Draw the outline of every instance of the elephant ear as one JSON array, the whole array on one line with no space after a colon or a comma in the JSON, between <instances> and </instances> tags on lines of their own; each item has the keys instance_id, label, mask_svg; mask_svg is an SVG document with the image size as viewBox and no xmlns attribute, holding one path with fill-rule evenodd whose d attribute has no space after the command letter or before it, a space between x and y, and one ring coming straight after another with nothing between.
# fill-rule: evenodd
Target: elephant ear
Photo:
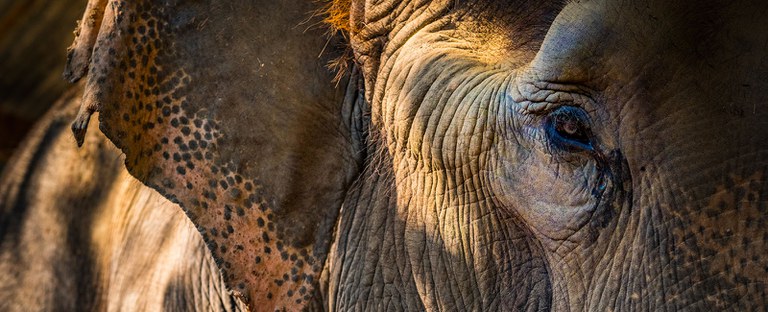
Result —
<instances>
[{"instance_id":1,"label":"elephant ear","mask_svg":"<svg viewBox=\"0 0 768 312\"><path fill-rule=\"evenodd\" d=\"M317 1L234 0L230 1L114 1L92 0L86 16L103 16L101 23L85 23L80 33L96 37L76 40L68 74L75 80L83 59L89 59L87 83L80 113L71 127L80 144L91 113L99 111L99 128L126 156L126 166L132 175L182 206L203 235L225 277L227 285L256 310L278 309L297 310L311 304L319 291L318 283L330 243L331 233L348 184L357 175L360 154L349 121L354 120L352 106L357 96L357 78L334 84L333 75L325 66L334 56L331 48L340 46L313 19Z\"/></svg>"}]
</instances>

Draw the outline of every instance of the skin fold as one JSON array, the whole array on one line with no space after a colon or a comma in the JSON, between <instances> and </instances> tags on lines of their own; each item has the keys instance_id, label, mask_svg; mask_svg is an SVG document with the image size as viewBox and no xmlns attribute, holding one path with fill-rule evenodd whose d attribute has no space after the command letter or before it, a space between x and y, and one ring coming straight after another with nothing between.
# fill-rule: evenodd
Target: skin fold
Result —
<instances>
[{"instance_id":1,"label":"skin fold","mask_svg":"<svg viewBox=\"0 0 768 312\"><path fill-rule=\"evenodd\" d=\"M73 144L69 124L76 114L83 85L78 85L67 92L35 126L3 175L0 190L0 270L7 273L0 275L0 310L5 311L231 311L245 310L245 306L233 297L227 289L217 268L198 233L179 208L129 175L124 168L121 153L98 131L89 132L88 143L79 149Z\"/></svg>"},{"instance_id":2,"label":"skin fold","mask_svg":"<svg viewBox=\"0 0 768 312\"><path fill-rule=\"evenodd\" d=\"M72 128L79 144L88 144L86 132L91 115L98 116L99 130L124 153L128 173L181 207L202 236L229 290L252 310L544 310L567 311L642 310L751 310L766 306L768 283L766 215L768 136L768 62L765 58L768 24L760 15L768 6L760 1L635 2L627 1L353 1L326 5L315 3L122 2L107 1L95 40L77 39L73 51L92 51L81 106ZM329 62L349 64L337 81L326 67ZM329 35L321 26L323 13L338 33ZM80 68L83 56L69 68Z\"/></svg>"}]
</instances>

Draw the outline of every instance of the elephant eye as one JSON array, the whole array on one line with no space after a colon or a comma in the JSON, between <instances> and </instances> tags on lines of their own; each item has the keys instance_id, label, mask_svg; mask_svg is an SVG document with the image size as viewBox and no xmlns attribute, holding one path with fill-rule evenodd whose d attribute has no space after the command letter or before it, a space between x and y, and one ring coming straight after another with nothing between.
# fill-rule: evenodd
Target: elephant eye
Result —
<instances>
[{"instance_id":1,"label":"elephant eye","mask_svg":"<svg viewBox=\"0 0 768 312\"><path fill-rule=\"evenodd\" d=\"M593 151L592 140L593 135L590 128L588 115L582 109L571 106L562 106L551 112L545 119L544 127L551 146L558 149L573 152L582 150Z\"/></svg>"}]
</instances>

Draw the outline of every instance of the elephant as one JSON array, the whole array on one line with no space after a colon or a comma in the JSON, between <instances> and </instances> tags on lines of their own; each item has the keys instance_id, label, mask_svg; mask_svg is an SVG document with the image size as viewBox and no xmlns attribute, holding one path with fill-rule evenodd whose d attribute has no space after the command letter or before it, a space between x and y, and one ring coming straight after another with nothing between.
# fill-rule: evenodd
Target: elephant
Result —
<instances>
[{"instance_id":1,"label":"elephant","mask_svg":"<svg viewBox=\"0 0 768 312\"><path fill-rule=\"evenodd\" d=\"M87 2L82 0L52 1L20 1L0 1L0 86L0 170L4 167L12 151L16 149L9 168L0 177L0 311L192 310L225 311L245 310L244 305L227 291L217 268L200 236L178 207L130 176L124 168L120 152L98 131L89 134L89 143L79 150L73 142L68 123L76 116L83 85L70 86L61 77L65 61L63 52L70 42L71 27ZM189 281L207 281L201 286ZM22 147L15 146L26 137Z\"/></svg>"},{"instance_id":2,"label":"elephant","mask_svg":"<svg viewBox=\"0 0 768 312\"><path fill-rule=\"evenodd\" d=\"M245 311L245 305L227 290L221 275L200 236L179 207L130 176L124 167L121 153L97 130L88 134L88 143L78 149L71 136L69 124L78 111L83 85L79 84L62 95L60 99L34 127L9 164L0 181L0 273L0 311L229 311Z\"/></svg>"},{"instance_id":3,"label":"elephant","mask_svg":"<svg viewBox=\"0 0 768 312\"><path fill-rule=\"evenodd\" d=\"M767 156L768 152L768 59L768 22L761 17L768 7L764 1L660 1L584 0L562 1L490 0L277 1L142 1L90 0L85 14L97 22L83 24L68 57L67 78L73 82L85 77L81 106L71 126L77 145L88 144L90 118L98 113L98 130L123 153L126 172L182 209L202 237L230 293L251 310L588 310L752 310L768 306Z\"/></svg>"}]
</instances>

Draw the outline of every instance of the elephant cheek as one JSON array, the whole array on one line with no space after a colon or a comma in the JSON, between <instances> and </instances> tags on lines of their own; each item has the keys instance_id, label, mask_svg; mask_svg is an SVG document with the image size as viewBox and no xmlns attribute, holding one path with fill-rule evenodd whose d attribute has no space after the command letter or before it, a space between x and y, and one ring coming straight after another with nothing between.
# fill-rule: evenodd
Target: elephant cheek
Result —
<instances>
[{"instance_id":1,"label":"elephant cheek","mask_svg":"<svg viewBox=\"0 0 768 312\"><path fill-rule=\"evenodd\" d=\"M529 161L525 161L516 166L508 162L504 166L501 174L492 178L501 207L515 215L531 229L540 239L554 243L558 241L571 238L575 232L587 227L598 205L600 198L595 195L594 189L599 181L597 169L594 163L589 163L585 166L574 170L561 167L552 167L551 163L538 161L529 156Z\"/></svg>"},{"instance_id":2,"label":"elephant cheek","mask_svg":"<svg viewBox=\"0 0 768 312\"><path fill-rule=\"evenodd\" d=\"M684 271L690 271L694 278L708 279L723 285L732 285L727 289L737 289L751 285L758 285L768 279L768 269L765 265L764 252L768 246L768 231L765 226L768 219L766 208L768 185L763 171L757 171L747 176L735 175L725 178L725 182L714 187L714 191L698 209L694 205L686 207L676 207L670 214L674 220L670 223L680 225L673 228L672 234L674 241L679 242L674 254L674 261L680 263L679 268Z\"/></svg>"}]
</instances>

